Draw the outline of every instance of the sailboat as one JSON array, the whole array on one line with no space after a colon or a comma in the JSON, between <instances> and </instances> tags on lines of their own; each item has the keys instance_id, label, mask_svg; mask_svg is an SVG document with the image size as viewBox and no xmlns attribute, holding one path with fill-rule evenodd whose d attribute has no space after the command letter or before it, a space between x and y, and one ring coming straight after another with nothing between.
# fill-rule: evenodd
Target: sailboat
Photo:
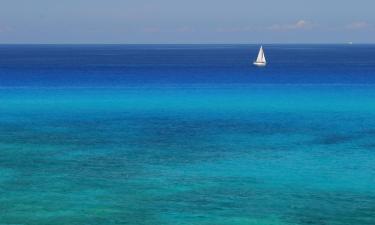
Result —
<instances>
[{"instance_id":1,"label":"sailboat","mask_svg":"<svg viewBox=\"0 0 375 225\"><path fill-rule=\"evenodd\" d=\"M253 64L257 66L266 66L266 60L263 48L261 45L258 55L258 56L256 60Z\"/></svg>"}]
</instances>

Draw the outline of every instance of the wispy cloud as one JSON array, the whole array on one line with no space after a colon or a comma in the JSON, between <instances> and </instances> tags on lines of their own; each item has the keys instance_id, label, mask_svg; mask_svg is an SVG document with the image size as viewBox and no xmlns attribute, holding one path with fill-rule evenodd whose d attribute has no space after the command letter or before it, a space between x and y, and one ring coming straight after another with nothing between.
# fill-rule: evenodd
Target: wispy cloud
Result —
<instances>
[{"instance_id":1,"label":"wispy cloud","mask_svg":"<svg viewBox=\"0 0 375 225\"><path fill-rule=\"evenodd\" d=\"M250 27L246 26L242 27L220 27L216 29L216 32L225 33L233 33L244 32L248 32L254 30Z\"/></svg>"},{"instance_id":2,"label":"wispy cloud","mask_svg":"<svg viewBox=\"0 0 375 225\"><path fill-rule=\"evenodd\" d=\"M347 25L346 28L349 29L357 30L361 29L365 29L370 27L372 26L368 23L363 21L357 21L359 22L354 22Z\"/></svg>"},{"instance_id":3,"label":"wispy cloud","mask_svg":"<svg viewBox=\"0 0 375 225\"><path fill-rule=\"evenodd\" d=\"M191 27L185 26L181 27L180 27L176 29L177 32L182 33L190 33L195 32L195 29Z\"/></svg>"},{"instance_id":4,"label":"wispy cloud","mask_svg":"<svg viewBox=\"0 0 375 225\"><path fill-rule=\"evenodd\" d=\"M267 28L270 30L279 31L295 30L304 29L309 29L313 27L313 24L305 20L300 20L295 23L291 24L275 24Z\"/></svg>"},{"instance_id":5,"label":"wispy cloud","mask_svg":"<svg viewBox=\"0 0 375 225\"><path fill-rule=\"evenodd\" d=\"M146 33L181 33L191 33L197 31L193 28L188 26L181 26L183 27L169 28L151 27L146 27L140 30L143 32Z\"/></svg>"},{"instance_id":6,"label":"wispy cloud","mask_svg":"<svg viewBox=\"0 0 375 225\"><path fill-rule=\"evenodd\" d=\"M2 24L0 24L0 33L3 33L11 30L11 28Z\"/></svg>"},{"instance_id":7,"label":"wispy cloud","mask_svg":"<svg viewBox=\"0 0 375 225\"><path fill-rule=\"evenodd\" d=\"M161 29L158 27L145 27L147 28L143 28L142 31L146 33L157 33L161 32Z\"/></svg>"}]
</instances>

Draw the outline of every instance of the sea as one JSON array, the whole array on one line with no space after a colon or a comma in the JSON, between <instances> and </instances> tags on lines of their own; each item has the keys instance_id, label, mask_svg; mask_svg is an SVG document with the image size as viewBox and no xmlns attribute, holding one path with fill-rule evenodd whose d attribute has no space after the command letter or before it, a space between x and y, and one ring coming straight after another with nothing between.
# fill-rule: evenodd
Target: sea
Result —
<instances>
[{"instance_id":1,"label":"sea","mask_svg":"<svg viewBox=\"0 0 375 225\"><path fill-rule=\"evenodd\" d=\"M252 66L258 52L260 45L229 45L0 45L0 225L7 225L289 225L375 225L375 45L285 44L263 45L268 63L266 67Z\"/></svg>"}]
</instances>

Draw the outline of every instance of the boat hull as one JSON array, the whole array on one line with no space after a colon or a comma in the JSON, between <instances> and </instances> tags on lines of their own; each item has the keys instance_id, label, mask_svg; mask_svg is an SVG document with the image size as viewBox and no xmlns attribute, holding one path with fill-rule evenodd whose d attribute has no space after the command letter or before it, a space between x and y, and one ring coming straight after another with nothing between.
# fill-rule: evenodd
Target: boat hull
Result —
<instances>
[{"instance_id":1,"label":"boat hull","mask_svg":"<svg viewBox=\"0 0 375 225\"><path fill-rule=\"evenodd\" d=\"M266 66L266 63L260 62L254 62L253 64L256 66L262 67Z\"/></svg>"}]
</instances>

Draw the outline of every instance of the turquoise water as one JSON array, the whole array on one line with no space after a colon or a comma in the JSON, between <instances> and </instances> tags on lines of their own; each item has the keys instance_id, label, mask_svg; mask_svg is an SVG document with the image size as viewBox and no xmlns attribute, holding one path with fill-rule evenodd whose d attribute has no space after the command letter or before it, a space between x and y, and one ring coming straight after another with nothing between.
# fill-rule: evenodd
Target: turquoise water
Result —
<instances>
[{"instance_id":1,"label":"turquoise water","mask_svg":"<svg viewBox=\"0 0 375 225\"><path fill-rule=\"evenodd\" d=\"M90 88L28 87L23 88L9 87L0 89L0 220L0 224L58 225L63 224L99 224L232 225L284 225L321 224L350 225L354 224L375 225L375 86L358 84L338 85L317 84L313 85L295 84L206 85L164 85L145 87Z\"/></svg>"},{"instance_id":2,"label":"turquoise water","mask_svg":"<svg viewBox=\"0 0 375 225\"><path fill-rule=\"evenodd\" d=\"M375 45L264 45L268 61L267 68L258 68L251 65L259 49L257 45L0 45L0 224L55 225L97 225L120 224L143 225L277 225L375 225Z\"/></svg>"}]
</instances>

